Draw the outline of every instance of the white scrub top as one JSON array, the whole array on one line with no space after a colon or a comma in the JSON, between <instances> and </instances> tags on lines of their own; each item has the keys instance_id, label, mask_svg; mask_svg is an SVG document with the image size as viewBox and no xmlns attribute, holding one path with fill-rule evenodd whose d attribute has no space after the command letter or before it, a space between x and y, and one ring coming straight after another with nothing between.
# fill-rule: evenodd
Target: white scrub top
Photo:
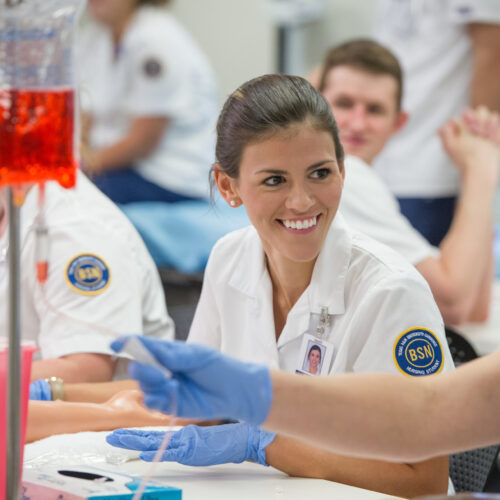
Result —
<instances>
[{"instance_id":1,"label":"white scrub top","mask_svg":"<svg viewBox=\"0 0 500 500\"><path fill-rule=\"evenodd\" d=\"M127 28L117 52L110 31L97 23L89 22L80 32L78 48L78 77L82 109L93 116L90 145L95 148L107 147L121 140L127 132L133 119L138 117L155 116L168 118L168 126L155 151L151 154L135 163L134 170L148 180L164 188L187 196L208 197L208 173L215 157L215 127L218 111L217 91L213 72L207 59L186 30L163 9L145 6L138 9Z\"/></svg>"},{"instance_id":2,"label":"white scrub top","mask_svg":"<svg viewBox=\"0 0 500 500\"><path fill-rule=\"evenodd\" d=\"M76 189L64 189L54 182L47 183L45 212L50 241L48 278L43 293L36 280L35 263L35 238L34 223L37 212L38 187L31 188L21 212L22 338L36 342L40 349L40 358L52 358L78 353L114 354L108 346L114 337L105 330L120 334L143 334L171 340L174 336L173 323L167 312L162 288L157 270L138 233L122 212L79 171ZM7 231L0 241L0 335L7 335L8 255Z\"/></svg>"},{"instance_id":3,"label":"white scrub top","mask_svg":"<svg viewBox=\"0 0 500 500\"><path fill-rule=\"evenodd\" d=\"M415 265L431 257L439 257L439 249L431 245L410 223L400 212L399 205L394 195L376 172L361 159L351 156L347 156L344 163L346 174L341 198L340 209L346 221L350 227L367 235L388 246L406 258L411 264Z\"/></svg>"},{"instance_id":4,"label":"white scrub top","mask_svg":"<svg viewBox=\"0 0 500 500\"><path fill-rule=\"evenodd\" d=\"M469 103L469 88L472 72L473 57L471 41L467 33L467 23L500 23L500 0L379 0L376 19L375 38L394 52L402 66L404 77L403 109L409 112L409 122L389 142L375 160L374 165L393 193L401 197L444 197L457 194L459 186L459 174L443 148L437 132L449 119L459 116Z\"/></svg>"},{"instance_id":5,"label":"white scrub top","mask_svg":"<svg viewBox=\"0 0 500 500\"><path fill-rule=\"evenodd\" d=\"M265 256L259 236L253 226L229 234L220 240L213 249L206 269L201 297L195 315L188 340L208 345L241 360L262 363L272 368L295 372L301 365L301 347L303 335L308 333L310 313L320 313L322 307L327 307L329 314L333 315L333 327L325 339L336 348L328 373L359 372L389 372L410 375L433 373L453 368L453 362L447 346L442 318L426 282L412 266L389 248L359 233L349 230L339 212L335 218L314 268L311 282L288 315L286 324L277 342L273 314L272 285L265 263ZM417 366L425 367L420 372Z\"/></svg>"}]
</instances>

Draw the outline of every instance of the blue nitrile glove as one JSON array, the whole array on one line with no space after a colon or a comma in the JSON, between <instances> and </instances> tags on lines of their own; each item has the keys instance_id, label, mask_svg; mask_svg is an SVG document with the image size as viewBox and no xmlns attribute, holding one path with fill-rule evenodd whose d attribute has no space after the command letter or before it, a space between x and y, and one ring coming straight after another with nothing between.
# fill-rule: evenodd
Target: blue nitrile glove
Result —
<instances>
[{"instance_id":1,"label":"blue nitrile glove","mask_svg":"<svg viewBox=\"0 0 500 500\"><path fill-rule=\"evenodd\" d=\"M173 373L170 379L154 367L132 362L129 367L129 375L139 381L141 390L145 393L144 402L146 406L182 417L201 418L209 419L231 417L259 426L266 418L269 412L272 398L272 387L269 369L261 365L240 362L222 354L215 350L205 346L176 341L172 342L161 341L143 337L138 338L153 355L155 359ZM126 337L113 341L111 348L119 352L127 341Z\"/></svg>"},{"instance_id":2,"label":"blue nitrile glove","mask_svg":"<svg viewBox=\"0 0 500 500\"><path fill-rule=\"evenodd\" d=\"M165 461L174 461L185 465L198 466L204 466L228 463L241 463L247 459L267 466L265 449L274 439L276 435L245 423L238 423L215 426L202 427L194 425L190 425L172 433L166 450L160 460ZM119 429L107 436L106 440L109 444L122 448L142 451L139 458L149 462L153 460L165 436L165 432Z\"/></svg>"},{"instance_id":3,"label":"blue nitrile glove","mask_svg":"<svg viewBox=\"0 0 500 500\"><path fill-rule=\"evenodd\" d=\"M44 379L40 379L35 381L30 384L29 400L52 401L52 395L51 388L48 382Z\"/></svg>"}]
</instances>

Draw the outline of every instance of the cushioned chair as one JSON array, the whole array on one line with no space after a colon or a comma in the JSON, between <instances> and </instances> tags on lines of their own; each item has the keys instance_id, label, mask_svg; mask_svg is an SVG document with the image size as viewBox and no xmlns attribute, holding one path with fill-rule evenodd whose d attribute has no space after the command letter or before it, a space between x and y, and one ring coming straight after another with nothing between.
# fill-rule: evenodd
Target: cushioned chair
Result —
<instances>
[{"instance_id":1,"label":"cushioned chair","mask_svg":"<svg viewBox=\"0 0 500 500\"><path fill-rule=\"evenodd\" d=\"M496 467L496 459L500 445L495 445L450 455L450 475L457 493L462 492L483 492L487 480L493 467Z\"/></svg>"},{"instance_id":2,"label":"cushioned chair","mask_svg":"<svg viewBox=\"0 0 500 500\"><path fill-rule=\"evenodd\" d=\"M464 337L454 330L446 326L445 331L448 344L453 360L456 366L471 360L476 359L478 355L475 350L472 346Z\"/></svg>"}]
</instances>

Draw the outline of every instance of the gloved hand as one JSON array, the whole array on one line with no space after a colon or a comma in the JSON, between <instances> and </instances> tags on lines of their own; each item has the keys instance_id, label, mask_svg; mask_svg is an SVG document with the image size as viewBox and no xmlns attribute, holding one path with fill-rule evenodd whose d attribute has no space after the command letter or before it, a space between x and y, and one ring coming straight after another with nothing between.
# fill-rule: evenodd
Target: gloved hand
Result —
<instances>
[{"instance_id":1,"label":"gloved hand","mask_svg":"<svg viewBox=\"0 0 500 500\"><path fill-rule=\"evenodd\" d=\"M203 466L227 463L241 463L247 459L267 466L265 449L274 439L277 435L243 423L214 426L201 427L194 425L190 425L172 433L166 450L160 460L165 461L175 461L185 465L198 466ZM140 458L146 461L152 461L165 436L165 432L119 429L107 436L106 440L109 444L122 448L142 451Z\"/></svg>"},{"instance_id":2,"label":"gloved hand","mask_svg":"<svg viewBox=\"0 0 500 500\"><path fill-rule=\"evenodd\" d=\"M52 401L52 395L51 388L48 382L44 379L40 379L35 381L30 384L29 400Z\"/></svg>"},{"instance_id":3,"label":"gloved hand","mask_svg":"<svg viewBox=\"0 0 500 500\"><path fill-rule=\"evenodd\" d=\"M130 363L128 375L139 381L141 390L145 393L144 402L146 406L182 417L213 419L231 417L257 425L261 424L266 418L269 412L272 398L272 387L269 369L261 365L240 362L222 354L215 350L205 346L185 343L180 341L166 342L143 337L138 338L153 355L156 360L172 372L172 378L168 378L156 368L135 362ZM113 341L111 348L119 352L127 341L127 337Z\"/></svg>"}]
</instances>

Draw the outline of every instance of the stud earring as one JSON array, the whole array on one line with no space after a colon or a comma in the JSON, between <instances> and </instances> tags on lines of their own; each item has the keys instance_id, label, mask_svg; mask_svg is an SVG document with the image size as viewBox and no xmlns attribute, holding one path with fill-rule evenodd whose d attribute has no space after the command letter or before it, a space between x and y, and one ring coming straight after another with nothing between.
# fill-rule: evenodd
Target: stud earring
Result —
<instances>
[{"instance_id":1,"label":"stud earring","mask_svg":"<svg viewBox=\"0 0 500 500\"><path fill-rule=\"evenodd\" d=\"M235 207L236 203L234 200L231 200L230 203L231 206L234 207Z\"/></svg>"}]
</instances>

